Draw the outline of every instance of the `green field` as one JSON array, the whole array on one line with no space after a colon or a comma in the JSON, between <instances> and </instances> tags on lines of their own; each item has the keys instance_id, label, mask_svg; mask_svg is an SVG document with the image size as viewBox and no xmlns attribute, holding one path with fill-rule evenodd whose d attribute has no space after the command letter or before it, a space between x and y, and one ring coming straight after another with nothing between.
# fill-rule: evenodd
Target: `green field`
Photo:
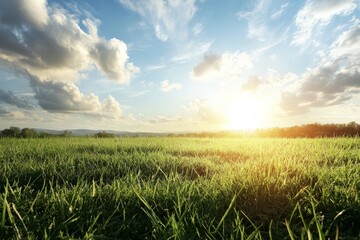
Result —
<instances>
[{"instance_id":1,"label":"green field","mask_svg":"<svg viewBox=\"0 0 360 240\"><path fill-rule=\"evenodd\" d=\"M162 138L119 138L105 139L83 138L15 139L0 139L0 239L204 239L360 239L360 138L294 139L228 138Z\"/></svg>"}]
</instances>

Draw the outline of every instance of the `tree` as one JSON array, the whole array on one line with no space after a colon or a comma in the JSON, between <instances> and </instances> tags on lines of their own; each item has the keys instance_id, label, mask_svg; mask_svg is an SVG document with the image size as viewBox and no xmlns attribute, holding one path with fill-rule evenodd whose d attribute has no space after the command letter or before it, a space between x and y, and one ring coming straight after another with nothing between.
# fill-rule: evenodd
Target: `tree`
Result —
<instances>
[{"instance_id":1,"label":"tree","mask_svg":"<svg viewBox=\"0 0 360 240\"><path fill-rule=\"evenodd\" d=\"M104 131L103 132L99 132L94 135L94 137L101 138L111 138L115 137L115 135L111 133L108 133Z\"/></svg>"},{"instance_id":2,"label":"tree","mask_svg":"<svg viewBox=\"0 0 360 240\"><path fill-rule=\"evenodd\" d=\"M21 137L26 138L30 138L37 137L37 133L36 130L28 128L23 128L21 131Z\"/></svg>"},{"instance_id":3,"label":"tree","mask_svg":"<svg viewBox=\"0 0 360 240\"><path fill-rule=\"evenodd\" d=\"M65 130L61 136L65 137L69 137L73 135L73 133L71 131L67 130Z\"/></svg>"},{"instance_id":4,"label":"tree","mask_svg":"<svg viewBox=\"0 0 360 240\"><path fill-rule=\"evenodd\" d=\"M20 135L20 128L11 126L10 128L6 129L5 129L1 132L3 137L19 137Z\"/></svg>"}]
</instances>

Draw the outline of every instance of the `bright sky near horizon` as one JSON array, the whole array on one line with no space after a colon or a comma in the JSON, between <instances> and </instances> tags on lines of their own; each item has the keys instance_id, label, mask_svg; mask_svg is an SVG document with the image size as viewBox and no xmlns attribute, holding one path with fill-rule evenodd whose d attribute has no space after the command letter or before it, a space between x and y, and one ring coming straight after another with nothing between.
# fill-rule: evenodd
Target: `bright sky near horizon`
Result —
<instances>
[{"instance_id":1,"label":"bright sky near horizon","mask_svg":"<svg viewBox=\"0 0 360 240\"><path fill-rule=\"evenodd\" d=\"M60 0L0 0L0 130L11 126L56 129L91 129L162 132L181 131L204 131L297 125L315 122L324 123L346 123L352 121L360 122L360 0L313 0L301 1L279 0L238 1L196 0L151 0L147 1L127 0Z\"/></svg>"}]
</instances>

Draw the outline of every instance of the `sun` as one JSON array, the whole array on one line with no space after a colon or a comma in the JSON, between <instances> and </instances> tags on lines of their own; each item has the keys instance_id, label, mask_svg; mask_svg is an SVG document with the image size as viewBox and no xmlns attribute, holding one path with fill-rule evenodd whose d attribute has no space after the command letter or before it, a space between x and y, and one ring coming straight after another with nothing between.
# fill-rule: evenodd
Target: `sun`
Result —
<instances>
[{"instance_id":1,"label":"sun","mask_svg":"<svg viewBox=\"0 0 360 240\"><path fill-rule=\"evenodd\" d=\"M250 94L244 94L239 97L231 102L228 107L227 114L227 128L230 130L249 130L259 128L264 126L266 122L267 114L266 115L267 110L266 105L254 96Z\"/></svg>"}]
</instances>

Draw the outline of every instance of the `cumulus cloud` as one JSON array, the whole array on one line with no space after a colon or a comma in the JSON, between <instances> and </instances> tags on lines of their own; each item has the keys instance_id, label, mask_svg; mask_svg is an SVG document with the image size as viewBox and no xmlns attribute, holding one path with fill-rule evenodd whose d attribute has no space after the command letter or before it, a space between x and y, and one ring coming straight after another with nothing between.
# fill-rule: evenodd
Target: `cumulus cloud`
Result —
<instances>
[{"instance_id":1,"label":"cumulus cloud","mask_svg":"<svg viewBox=\"0 0 360 240\"><path fill-rule=\"evenodd\" d=\"M169 39L173 40L184 39L186 38L188 25L190 21L193 17L196 11L195 0L186 0L182 1L176 0L151 0L147 1L127 0L119 0L120 3L130 9L136 12L142 16L148 19L153 25L155 33L158 38L163 41L167 41Z\"/></svg>"},{"instance_id":2,"label":"cumulus cloud","mask_svg":"<svg viewBox=\"0 0 360 240\"><path fill-rule=\"evenodd\" d=\"M104 40L99 41L95 46L91 49L90 54L101 70L105 73L108 78L116 80L122 82L127 82L130 80L131 74L136 73L140 70L132 63L128 63L127 48L125 43L115 38L113 38L108 41ZM123 70L119 70L119 66L123 66L124 68Z\"/></svg>"},{"instance_id":3,"label":"cumulus cloud","mask_svg":"<svg viewBox=\"0 0 360 240\"><path fill-rule=\"evenodd\" d=\"M109 95L103 102L101 105L104 112L110 113L118 115L121 115L122 111L121 107L119 103L113 96Z\"/></svg>"},{"instance_id":4,"label":"cumulus cloud","mask_svg":"<svg viewBox=\"0 0 360 240\"><path fill-rule=\"evenodd\" d=\"M212 71L220 71L222 56L220 55L207 55L209 56L205 56L202 62L201 62L196 66L194 68L192 73L195 78L200 77L206 74L207 72Z\"/></svg>"},{"instance_id":5,"label":"cumulus cloud","mask_svg":"<svg viewBox=\"0 0 360 240\"><path fill-rule=\"evenodd\" d=\"M84 113L97 116L107 115L116 117L120 117L122 111L120 105L114 97L110 96L101 102L98 96L91 93L87 95L81 92L75 84L71 82L66 82L42 81L32 78L31 83L35 93L35 97L38 101L39 105L45 110L49 112L74 113Z\"/></svg>"},{"instance_id":6,"label":"cumulus cloud","mask_svg":"<svg viewBox=\"0 0 360 240\"><path fill-rule=\"evenodd\" d=\"M247 70L252 68L252 62L249 54L237 51L233 53L225 53L221 55L206 55L202 61L197 65L193 69L191 73L193 79L196 80L214 80L212 79L221 80L232 80L237 79Z\"/></svg>"},{"instance_id":7,"label":"cumulus cloud","mask_svg":"<svg viewBox=\"0 0 360 240\"><path fill-rule=\"evenodd\" d=\"M246 91L255 92L262 83L262 82L259 77L255 76L253 76L249 78L248 81L241 86L241 91Z\"/></svg>"},{"instance_id":8,"label":"cumulus cloud","mask_svg":"<svg viewBox=\"0 0 360 240\"><path fill-rule=\"evenodd\" d=\"M86 114L94 116L118 117L122 114L120 105L112 95L102 101L94 93L85 94L74 84L84 76L84 71L96 68L108 78L119 83L128 83L133 75L138 72L139 68L129 61L126 44L120 40L115 38L108 40L98 35L98 25L100 21L88 15L86 19L81 20L79 15L71 13L57 5L49 6L45 0L32 1L20 0L5 0L0 2L0 67L28 79L35 94L34 96L41 108L49 112L76 113ZM0 93L0 101L22 108L27 108L31 105L23 99L20 99L10 92L2 91Z\"/></svg>"},{"instance_id":9,"label":"cumulus cloud","mask_svg":"<svg viewBox=\"0 0 360 240\"><path fill-rule=\"evenodd\" d=\"M29 1L25 0L2 0L0 3L0 9L2 9L0 14L0 18L3 23L14 26L20 26L24 24L28 24L37 28L41 28L47 24L49 19L48 12L46 4L47 4L46 0Z\"/></svg>"},{"instance_id":10,"label":"cumulus cloud","mask_svg":"<svg viewBox=\"0 0 360 240\"><path fill-rule=\"evenodd\" d=\"M63 81L75 81L81 78L81 71L88 70L95 64L101 72L109 78L120 83L125 83L129 81L132 74L140 70L132 64L128 59L126 44L117 39L106 40L98 36L97 31L98 20L90 19L85 19L82 23L88 30L86 33L80 26L80 20L74 15L56 6L48 7L46 0L41 0L32 2L23 0L6 0L0 2L0 59L16 64L27 70L31 74L36 76L42 80Z\"/></svg>"},{"instance_id":11,"label":"cumulus cloud","mask_svg":"<svg viewBox=\"0 0 360 240\"><path fill-rule=\"evenodd\" d=\"M303 75L299 76L300 85L294 91L282 93L280 105L284 111L291 115L302 114L308 112L310 108L319 107L323 107L339 105L352 98L356 92L360 89L360 54L359 50L360 38L360 27L355 23L350 29L341 34L328 51L327 55L329 59L316 68L308 69Z\"/></svg>"},{"instance_id":12,"label":"cumulus cloud","mask_svg":"<svg viewBox=\"0 0 360 240\"><path fill-rule=\"evenodd\" d=\"M318 25L326 25L331 22L332 18L338 15L345 15L349 14L355 10L357 5L356 0L344 0L340 1L336 0L308 0L305 5L298 13L296 17L296 25L297 29L294 35L292 43L295 45L300 45L304 43L311 38L312 32L314 27Z\"/></svg>"},{"instance_id":13,"label":"cumulus cloud","mask_svg":"<svg viewBox=\"0 0 360 240\"><path fill-rule=\"evenodd\" d=\"M160 86L160 90L166 92L168 92L172 90L177 90L181 89L182 85L178 83L170 83L169 80L165 80L161 82Z\"/></svg>"},{"instance_id":14,"label":"cumulus cloud","mask_svg":"<svg viewBox=\"0 0 360 240\"><path fill-rule=\"evenodd\" d=\"M29 109L33 107L33 106L30 101L24 98L21 98L17 96L11 91L6 91L2 89L0 89L0 103L4 103L15 106L19 108Z\"/></svg>"},{"instance_id":15,"label":"cumulus cloud","mask_svg":"<svg viewBox=\"0 0 360 240\"><path fill-rule=\"evenodd\" d=\"M90 111L88 112L97 111L100 109L100 105L99 98L93 94L85 95L81 93L77 86L73 83L69 82L39 81L33 81L32 84L35 93L35 97L38 101L40 106L45 110L51 112L63 112Z\"/></svg>"}]
</instances>

